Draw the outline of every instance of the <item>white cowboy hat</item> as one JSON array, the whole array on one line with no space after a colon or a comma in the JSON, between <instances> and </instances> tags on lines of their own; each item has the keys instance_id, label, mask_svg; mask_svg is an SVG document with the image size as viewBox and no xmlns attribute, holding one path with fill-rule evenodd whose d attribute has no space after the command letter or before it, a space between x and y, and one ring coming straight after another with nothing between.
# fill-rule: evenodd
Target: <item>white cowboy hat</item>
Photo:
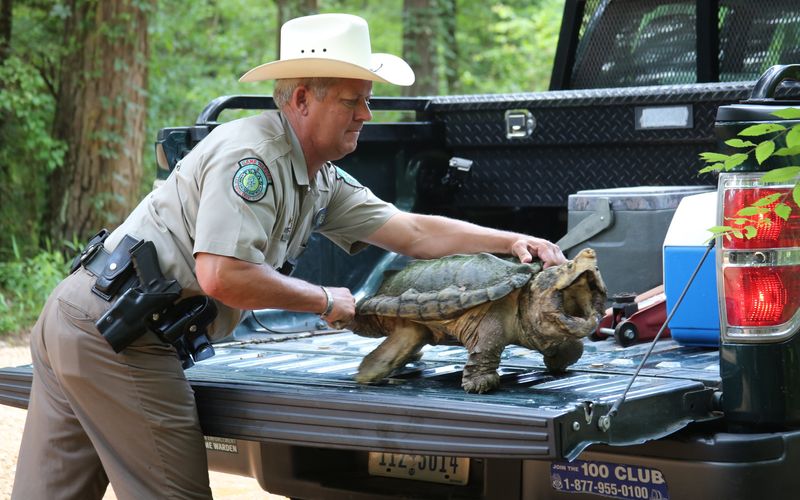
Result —
<instances>
[{"instance_id":1,"label":"white cowboy hat","mask_svg":"<svg viewBox=\"0 0 800 500\"><path fill-rule=\"evenodd\" d=\"M246 82L274 79L312 77L336 77L369 80L407 86L412 85L415 79L413 70L403 59L390 54L372 53L367 22L360 17L346 14L321 14L292 19L281 27L280 60L260 65L250 70L238 80Z\"/></svg>"}]
</instances>

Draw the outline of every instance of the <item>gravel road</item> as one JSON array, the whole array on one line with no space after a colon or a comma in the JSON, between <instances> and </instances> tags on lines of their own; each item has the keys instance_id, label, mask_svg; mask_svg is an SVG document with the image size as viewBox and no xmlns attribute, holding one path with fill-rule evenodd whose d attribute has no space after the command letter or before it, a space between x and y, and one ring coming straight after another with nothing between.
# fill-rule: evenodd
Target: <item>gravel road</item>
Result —
<instances>
[{"instance_id":1,"label":"gravel road","mask_svg":"<svg viewBox=\"0 0 800 500\"><path fill-rule=\"evenodd\" d=\"M27 411L4 405L0 405L0 436L4 436L0 441L0 499L6 500L10 498L16 466L18 452ZM255 479L215 472L210 472L210 485L215 499L254 499L285 500L285 497L270 494L263 491L258 484ZM29 348L24 341L0 341L0 367L17 366L31 363ZM110 487L103 500L117 499Z\"/></svg>"}]
</instances>

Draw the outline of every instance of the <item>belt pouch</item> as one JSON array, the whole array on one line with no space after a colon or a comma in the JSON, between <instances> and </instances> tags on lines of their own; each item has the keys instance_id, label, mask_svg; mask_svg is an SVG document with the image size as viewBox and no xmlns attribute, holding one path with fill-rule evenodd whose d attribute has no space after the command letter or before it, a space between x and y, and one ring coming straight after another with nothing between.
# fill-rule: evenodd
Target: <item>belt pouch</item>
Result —
<instances>
[{"instance_id":1,"label":"belt pouch","mask_svg":"<svg viewBox=\"0 0 800 500\"><path fill-rule=\"evenodd\" d=\"M125 235L115 249L109 256L101 274L97 278L92 291L109 302L114 297L123 285L132 277L133 271L133 266L130 254L130 249L141 240L134 238L129 235Z\"/></svg>"}]
</instances>

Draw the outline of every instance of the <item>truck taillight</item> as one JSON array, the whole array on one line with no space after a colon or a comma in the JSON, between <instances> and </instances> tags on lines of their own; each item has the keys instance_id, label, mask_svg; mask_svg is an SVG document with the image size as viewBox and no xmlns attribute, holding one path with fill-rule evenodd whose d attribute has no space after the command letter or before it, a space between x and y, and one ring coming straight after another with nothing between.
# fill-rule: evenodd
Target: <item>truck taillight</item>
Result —
<instances>
[{"instance_id":1,"label":"truck taillight","mask_svg":"<svg viewBox=\"0 0 800 500\"><path fill-rule=\"evenodd\" d=\"M722 337L729 342L769 342L783 340L792 335L800 328L800 211L793 205L791 192L794 184L766 185L760 180L764 173L727 173L720 176L720 199L719 225L731 225L731 220L744 218L739 211L768 196L778 199L762 207L770 209L782 202L794 208L786 221L773 212L747 216L752 222L770 218L771 224L754 224L758 232L751 238L722 238L721 249L718 253L718 285L721 298Z\"/></svg>"},{"instance_id":2,"label":"truck taillight","mask_svg":"<svg viewBox=\"0 0 800 500\"><path fill-rule=\"evenodd\" d=\"M735 238L722 240L723 248L740 249L775 248L783 248L800 247L800 213L794 209L787 220L771 215L762 214L748 217L759 225L757 234L751 238ZM765 209L772 209L779 203L791 203L792 197L792 186L777 188L771 187L767 188L751 185L747 187L729 188L724 191L723 209L724 223L733 219L743 218L737 214L740 209L751 205L761 199L773 195L781 196L771 203L761 206ZM764 223L764 219L770 219L769 225Z\"/></svg>"},{"instance_id":3,"label":"truck taillight","mask_svg":"<svg viewBox=\"0 0 800 500\"><path fill-rule=\"evenodd\" d=\"M797 292L800 288L800 266L785 266L780 268L764 267L732 267L724 270L724 283L728 324L745 327L770 327L784 324L789 321L794 313L800 306L800 296Z\"/></svg>"}]
</instances>

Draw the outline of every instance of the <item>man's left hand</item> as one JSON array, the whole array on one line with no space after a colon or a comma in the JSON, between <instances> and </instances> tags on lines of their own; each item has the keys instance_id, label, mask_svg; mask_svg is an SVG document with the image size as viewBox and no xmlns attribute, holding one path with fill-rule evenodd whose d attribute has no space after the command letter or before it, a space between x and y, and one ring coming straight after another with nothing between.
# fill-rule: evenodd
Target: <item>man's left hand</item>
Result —
<instances>
[{"instance_id":1,"label":"man's left hand","mask_svg":"<svg viewBox=\"0 0 800 500\"><path fill-rule=\"evenodd\" d=\"M558 246L550 241L534 237L525 237L518 240L511 245L511 253L517 257L522 263L530 263L535 256L542 260L545 268L565 263L567 260Z\"/></svg>"}]
</instances>

